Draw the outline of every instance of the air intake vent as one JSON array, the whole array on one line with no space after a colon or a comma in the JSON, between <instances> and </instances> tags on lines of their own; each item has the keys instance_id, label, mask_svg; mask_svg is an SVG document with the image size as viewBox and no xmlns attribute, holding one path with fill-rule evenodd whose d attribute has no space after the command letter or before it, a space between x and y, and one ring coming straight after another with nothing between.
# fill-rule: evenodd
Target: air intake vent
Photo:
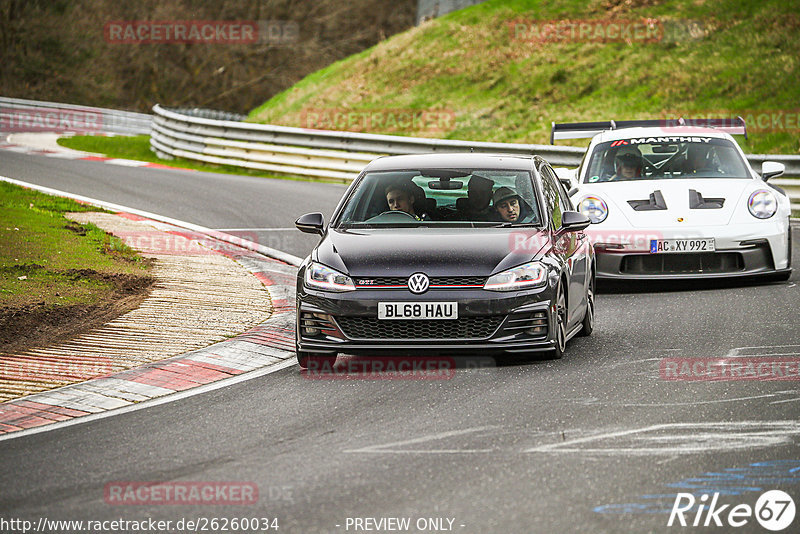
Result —
<instances>
[{"instance_id":1,"label":"air intake vent","mask_svg":"<svg viewBox=\"0 0 800 534\"><path fill-rule=\"evenodd\" d=\"M689 189L689 195L690 209L720 209L723 207L725 199L723 198L704 198L697 190Z\"/></svg>"},{"instance_id":2,"label":"air intake vent","mask_svg":"<svg viewBox=\"0 0 800 534\"><path fill-rule=\"evenodd\" d=\"M666 210L667 208L664 198L660 190L657 190L650 194L649 199L645 200L629 200L628 203L635 211L643 211Z\"/></svg>"}]
</instances>

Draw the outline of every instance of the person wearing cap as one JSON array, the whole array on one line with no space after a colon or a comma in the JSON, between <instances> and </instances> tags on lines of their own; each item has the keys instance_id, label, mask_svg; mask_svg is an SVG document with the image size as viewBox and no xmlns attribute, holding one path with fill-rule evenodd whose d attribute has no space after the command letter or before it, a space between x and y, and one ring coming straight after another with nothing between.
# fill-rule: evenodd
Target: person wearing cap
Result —
<instances>
[{"instance_id":1,"label":"person wearing cap","mask_svg":"<svg viewBox=\"0 0 800 534\"><path fill-rule=\"evenodd\" d=\"M493 197L493 206L504 222L519 222L522 218L522 204L520 196L510 188L504 186L495 191Z\"/></svg>"}]
</instances>

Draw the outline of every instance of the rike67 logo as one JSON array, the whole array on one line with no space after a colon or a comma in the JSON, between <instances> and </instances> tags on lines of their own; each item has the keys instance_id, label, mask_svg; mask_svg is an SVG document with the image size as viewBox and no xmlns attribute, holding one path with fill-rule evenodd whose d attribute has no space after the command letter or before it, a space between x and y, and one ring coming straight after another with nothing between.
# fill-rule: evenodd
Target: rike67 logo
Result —
<instances>
[{"instance_id":1,"label":"rike67 logo","mask_svg":"<svg viewBox=\"0 0 800 534\"><path fill-rule=\"evenodd\" d=\"M754 508L747 504L719 504L720 493L716 492L711 495L703 494L698 497L691 493L677 493L667 524L670 527L674 525L700 527L727 527L738 528L750 524L754 516L761 527L771 531L781 531L787 529L792 523L795 517L796 510L794 500L786 493L779 490L771 490L762 494L757 501Z\"/></svg>"}]
</instances>

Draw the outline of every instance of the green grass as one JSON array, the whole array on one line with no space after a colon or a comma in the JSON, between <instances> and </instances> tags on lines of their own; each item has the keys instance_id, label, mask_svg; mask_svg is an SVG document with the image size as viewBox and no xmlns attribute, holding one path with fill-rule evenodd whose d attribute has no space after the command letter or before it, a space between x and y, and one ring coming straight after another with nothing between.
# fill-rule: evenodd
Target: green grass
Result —
<instances>
[{"instance_id":1,"label":"green grass","mask_svg":"<svg viewBox=\"0 0 800 534\"><path fill-rule=\"evenodd\" d=\"M444 132L421 128L365 128L367 132L499 142L549 143L550 121L561 122L619 119L742 115L749 120L750 140L737 139L747 153L799 153L800 133L797 126L800 103L800 14L793 3L782 0L651 0L624 3L606 0L491 0L453 13L394 36L365 51L317 71L252 111L248 121L304 127L305 112L332 110L371 112L403 109L453 112L456 121ZM536 21L602 19L640 20L645 18L657 19L663 38L655 42L589 42L578 39L539 43L514 37L509 21L521 21L531 29ZM794 121L773 131L759 131L754 119L771 115L780 111ZM578 140L564 143L585 147L588 141Z\"/></svg>"},{"instance_id":2,"label":"green grass","mask_svg":"<svg viewBox=\"0 0 800 534\"><path fill-rule=\"evenodd\" d=\"M157 157L155 153L150 150L150 139L148 135L132 136L115 136L111 137L88 135L84 136L62 137L57 140L60 145L71 149L102 154L108 157L150 162L175 167L207 172L255 176L266 178L301 180L311 180L310 178L304 177L271 174L260 171L231 166L207 164L203 164L183 158L178 158L171 160L165 160Z\"/></svg>"},{"instance_id":3,"label":"green grass","mask_svg":"<svg viewBox=\"0 0 800 534\"><path fill-rule=\"evenodd\" d=\"M63 214L67 212L100 211L96 208L80 204L72 200L43 194L0 181L0 304L4 307L40 306L47 307L81 304L93 304L113 297L114 285L107 279L120 275L147 275L148 263L120 240L90 224L82 225L66 219Z\"/></svg>"}]
</instances>

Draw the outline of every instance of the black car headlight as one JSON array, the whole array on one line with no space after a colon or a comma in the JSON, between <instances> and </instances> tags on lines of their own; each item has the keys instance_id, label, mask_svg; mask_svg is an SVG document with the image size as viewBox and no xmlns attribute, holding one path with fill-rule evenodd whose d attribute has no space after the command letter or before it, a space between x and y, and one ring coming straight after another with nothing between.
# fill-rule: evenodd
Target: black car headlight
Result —
<instances>
[{"instance_id":1,"label":"black car headlight","mask_svg":"<svg viewBox=\"0 0 800 534\"><path fill-rule=\"evenodd\" d=\"M355 290L353 280L348 276L324 265L312 261L307 267L305 271L305 278L304 280L306 287L328 291L340 292Z\"/></svg>"},{"instance_id":2,"label":"black car headlight","mask_svg":"<svg viewBox=\"0 0 800 534\"><path fill-rule=\"evenodd\" d=\"M547 269L541 262L530 262L493 275L488 278L484 286L484 289L495 291L513 291L544 286L547 282Z\"/></svg>"}]
</instances>

